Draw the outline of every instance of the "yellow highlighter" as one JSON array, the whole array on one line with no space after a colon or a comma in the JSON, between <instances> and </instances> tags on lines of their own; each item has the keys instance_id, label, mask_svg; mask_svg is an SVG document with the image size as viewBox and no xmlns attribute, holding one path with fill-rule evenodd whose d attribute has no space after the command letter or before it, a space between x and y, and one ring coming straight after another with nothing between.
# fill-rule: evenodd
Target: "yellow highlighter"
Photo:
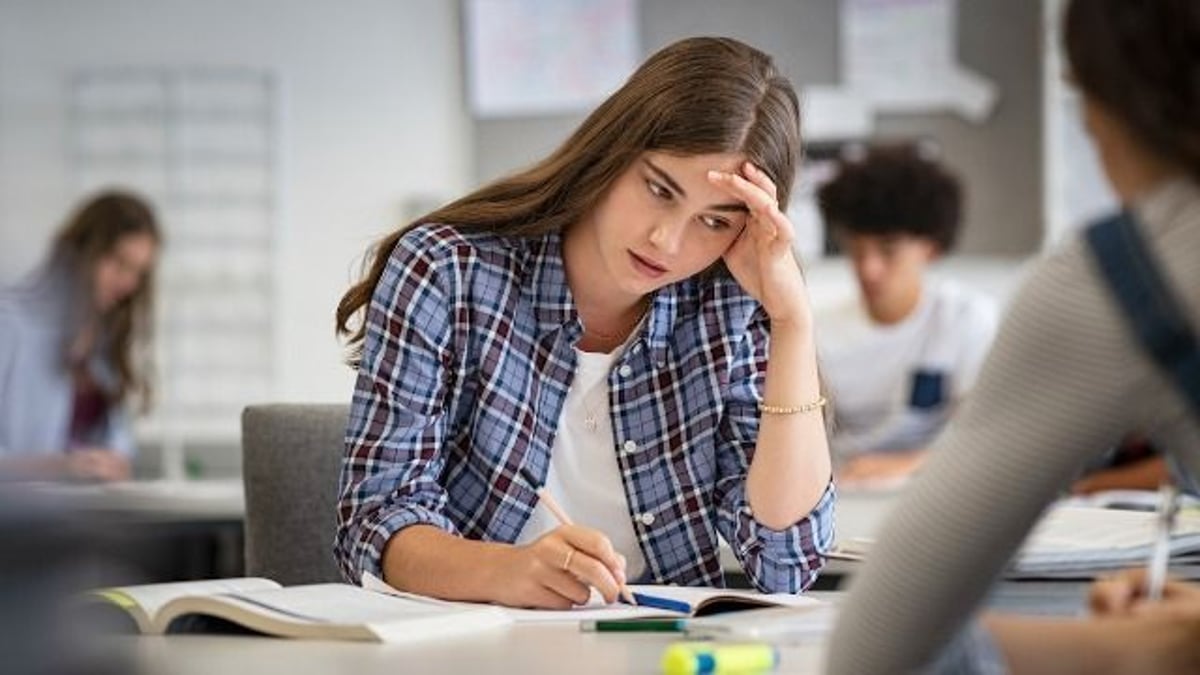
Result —
<instances>
[{"instance_id":1,"label":"yellow highlighter","mask_svg":"<svg viewBox=\"0 0 1200 675\"><path fill-rule=\"evenodd\" d=\"M762 643L679 642L669 646L662 656L661 665L664 675L720 675L760 673L772 670L778 665L779 659L778 651L771 645Z\"/></svg>"}]
</instances>

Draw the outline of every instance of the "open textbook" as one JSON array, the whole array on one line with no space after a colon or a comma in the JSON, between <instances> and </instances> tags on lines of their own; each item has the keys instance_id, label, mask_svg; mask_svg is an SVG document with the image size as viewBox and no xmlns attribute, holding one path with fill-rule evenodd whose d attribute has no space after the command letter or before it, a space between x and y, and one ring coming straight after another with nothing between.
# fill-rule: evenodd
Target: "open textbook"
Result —
<instances>
[{"instance_id":1,"label":"open textbook","mask_svg":"<svg viewBox=\"0 0 1200 675\"><path fill-rule=\"evenodd\" d=\"M1009 577L1086 578L1102 573L1147 564L1156 536L1156 513L1129 510L1071 506L1055 506L1046 513L1026 539L1007 571ZM1190 565L1200 561L1200 513L1184 511L1176 520L1170 541L1171 566ZM830 557L854 560L865 559L873 545L873 539L861 538L838 543ZM1183 576L1192 576L1187 570L1183 570Z\"/></svg>"},{"instance_id":2,"label":"open textbook","mask_svg":"<svg viewBox=\"0 0 1200 675\"><path fill-rule=\"evenodd\" d=\"M370 641L392 643L459 635L508 626L513 621L502 609L487 605L462 605L409 594L385 595L347 584L323 584L283 587L270 579L254 578L227 579L155 584L104 589L90 593L89 598L122 609L136 625L137 630L144 633L209 632L237 629L288 638Z\"/></svg>"},{"instance_id":3,"label":"open textbook","mask_svg":"<svg viewBox=\"0 0 1200 675\"><path fill-rule=\"evenodd\" d=\"M654 605L635 606L621 603L607 604L593 591L592 599L586 604L567 610L553 610L506 608L501 610L515 621L520 623L533 622L600 620L670 617L690 618L709 617L754 609L779 608L812 608L827 604L803 595L781 594L765 594L748 590L637 584L628 586L636 597L650 597L661 602ZM369 574L363 574L362 587L387 594L407 595ZM468 607L475 606L468 603L451 603ZM665 608L668 603L675 608Z\"/></svg>"},{"instance_id":4,"label":"open textbook","mask_svg":"<svg viewBox=\"0 0 1200 675\"><path fill-rule=\"evenodd\" d=\"M266 578L241 578L155 584L102 589L88 594L89 603L106 608L117 608L133 629L147 634L246 631L287 638L400 642L459 635L508 626L513 623L620 619L674 616L684 618L713 617L747 609L780 608L811 610L826 604L804 596L721 589L666 586L630 586L634 593L657 600L655 607L604 603L596 594L588 604L561 611L502 607L488 604L445 601L400 591L369 574L363 574L362 587L335 583L284 587ZM725 630L718 621L713 630Z\"/></svg>"}]
</instances>

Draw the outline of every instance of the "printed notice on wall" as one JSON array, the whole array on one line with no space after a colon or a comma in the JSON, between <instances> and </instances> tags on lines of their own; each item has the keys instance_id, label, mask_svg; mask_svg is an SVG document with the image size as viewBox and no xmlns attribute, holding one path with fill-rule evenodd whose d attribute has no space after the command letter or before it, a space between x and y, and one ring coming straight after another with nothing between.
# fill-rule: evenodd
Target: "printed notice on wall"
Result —
<instances>
[{"instance_id":1,"label":"printed notice on wall","mask_svg":"<svg viewBox=\"0 0 1200 675\"><path fill-rule=\"evenodd\" d=\"M481 118L580 112L595 106L623 83L639 62L636 0L470 0L465 3L466 59L470 105L475 116Z\"/></svg>"},{"instance_id":2,"label":"printed notice on wall","mask_svg":"<svg viewBox=\"0 0 1200 675\"><path fill-rule=\"evenodd\" d=\"M998 92L993 82L959 64L956 57L957 33L957 0L842 0L841 19L842 85L865 99L876 112L924 112L948 110L976 123L987 118L995 104Z\"/></svg>"}]
</instances>

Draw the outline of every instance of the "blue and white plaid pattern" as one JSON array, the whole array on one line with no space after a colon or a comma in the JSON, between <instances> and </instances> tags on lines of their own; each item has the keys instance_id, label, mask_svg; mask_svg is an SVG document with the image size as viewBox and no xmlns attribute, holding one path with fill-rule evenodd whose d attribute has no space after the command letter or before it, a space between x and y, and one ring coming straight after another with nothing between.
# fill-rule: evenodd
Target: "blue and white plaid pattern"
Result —
<instances>
[{"instance_id":1,"label":"blue and white plaid pattern","mask_svg":"<svg viewBox=\"0 0 1200 675\"><path fill-rule=\"evenodd\" d=\"M427 524L477 540L514 542L533 510L537 495L517 477L523 467L543 481L548 471L551 447L575 368L575 345L583 332L567 285L559 234L527 239L462 233L449 226L425 225L406 232L391 255L366 314L366 339L351 411L341 478L336 553L344 576L356 581L364 571L380 575L381 553L392 535L411 524ZM833 489L831 484L811 514L785 530L768 529L752 517L745 495L745 477L755 445L769 336L766 314L732 279L682 282L657 291L645 326L609 376L615 446L633 520L649 568L642 582L719 586L724 583L718 558L718 530L728 540L752 582L766 592L799 592L813 582L833 541Z\"/></svg>"}]
</instances>

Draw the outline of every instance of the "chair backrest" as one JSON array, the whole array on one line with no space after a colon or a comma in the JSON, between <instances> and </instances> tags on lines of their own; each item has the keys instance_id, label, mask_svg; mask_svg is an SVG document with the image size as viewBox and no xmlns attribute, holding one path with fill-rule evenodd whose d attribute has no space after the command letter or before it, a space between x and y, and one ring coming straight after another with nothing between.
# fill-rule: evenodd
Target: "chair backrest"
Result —
<instances>
[{"instance_id":1,"label":"chair backrest","mask_svg":"<svg viewBox=\"0 0 1200 675\"><path fill-rule=\"evenodd\" d=\"M243 472L246 505L245 558L247 575L271 578L285 585L342 581L333 554L337 489L349 406L336 404L271 404L246 407L242 416Z\"/></svg>"}]
</instances>

